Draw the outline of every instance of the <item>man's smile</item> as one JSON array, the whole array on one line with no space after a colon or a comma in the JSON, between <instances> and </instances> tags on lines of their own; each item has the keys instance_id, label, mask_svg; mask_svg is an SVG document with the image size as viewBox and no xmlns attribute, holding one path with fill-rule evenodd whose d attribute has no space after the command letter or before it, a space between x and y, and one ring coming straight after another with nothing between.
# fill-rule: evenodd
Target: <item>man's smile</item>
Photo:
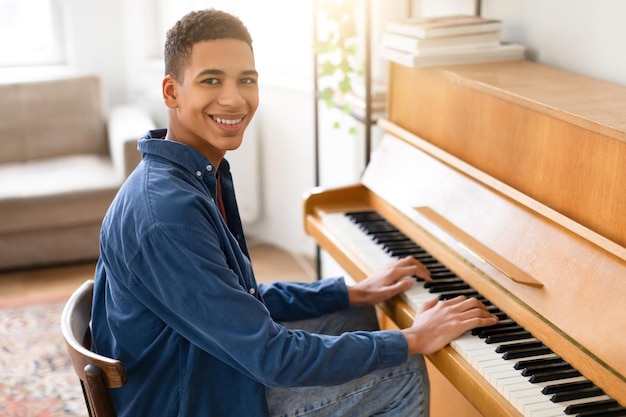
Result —
<instances>
[{"instance_id":1,"label":"man's smile","mask_svg":"<svg viewBox=\"0 0 626 417\"><path fill-rule=\"evenodd\" d=\"M239 123L243 120L245 116L240 117L236 118L224 118L216 116L211 116L211 118L217 122L217 123L229 125L234 125Z\"/></svg>"}]
</instances>

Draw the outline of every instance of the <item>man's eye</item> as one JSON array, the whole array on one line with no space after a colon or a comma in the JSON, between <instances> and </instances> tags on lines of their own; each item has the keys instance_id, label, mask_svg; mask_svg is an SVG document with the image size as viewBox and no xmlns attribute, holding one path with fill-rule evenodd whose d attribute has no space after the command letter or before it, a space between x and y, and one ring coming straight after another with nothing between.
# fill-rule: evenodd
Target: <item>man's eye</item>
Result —
<instances>
[{"instance_id":1,"label":"man's eye","mask_svg":"<svg viewBox=\"0 0 626 417\"><path fill-rule=\"evenodd\" d=\"M204 80L203 79L203 83L212 85L214 84L218 84L219 82L220 81L216 78L209 78Z\"/></svg>"},{"instance_id":2,"label":"man's eye","mask_svg":"<svg viewBox=\"0 0 626 417\"><path fill-rule=\"evenodd\" d=\"M256 84L256 79L252 78L244 78L240 80L241 85L242 84L248 84L246 85L252 84Z\"/></svg>"}]
</instances>

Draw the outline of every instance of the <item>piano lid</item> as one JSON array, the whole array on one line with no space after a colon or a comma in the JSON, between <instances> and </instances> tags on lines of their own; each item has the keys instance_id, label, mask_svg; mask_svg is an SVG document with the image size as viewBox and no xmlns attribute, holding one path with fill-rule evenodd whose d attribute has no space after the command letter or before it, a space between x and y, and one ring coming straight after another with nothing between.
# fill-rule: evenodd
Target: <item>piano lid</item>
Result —
<instances>
[{"instance_id":1,"label":"piano lid","mask_svg":"<svg viewBox=\"0 0 626 417\"><path fill-rule=\"evenodd\" d=\"M578 228L585 238L626 259L626 144L626 87L597 80L527 61L505 62L430 68L408 68L392 62L390 73L388 119L395 125L424 139L473 167L496 179L520 194L540 203L546 211L560 214L569 223L568 228Z\"/></svg>"}]
</instances>

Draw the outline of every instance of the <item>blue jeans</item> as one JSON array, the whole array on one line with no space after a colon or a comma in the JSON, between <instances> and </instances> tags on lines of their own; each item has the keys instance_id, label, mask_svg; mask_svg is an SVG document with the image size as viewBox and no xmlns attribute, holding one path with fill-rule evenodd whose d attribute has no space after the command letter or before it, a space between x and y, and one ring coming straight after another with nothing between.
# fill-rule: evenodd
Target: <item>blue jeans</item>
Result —
<instances>
[{"instance_id":1,"label":"blue jeans","mask_svg":"<svg viewBox=\"0 0 626 417\"><path fill-rule=\"evenodd\" d=\"M407 363L397 367L378 370L344 384L333 386L297 387L293 388L266 388L266 395L271 416L276 417L304 416L309 417L349 417L383 416L404 417L429 417L429 386L427 372L423 357L419 355L409 356ZM316 319L295 321L283 323L286 327L301 329L313 333L337 335L346 331L365 330L378 330L378 324L374 308L354 307L347 310L326 315Z\"/></svg>"}]
</instances>

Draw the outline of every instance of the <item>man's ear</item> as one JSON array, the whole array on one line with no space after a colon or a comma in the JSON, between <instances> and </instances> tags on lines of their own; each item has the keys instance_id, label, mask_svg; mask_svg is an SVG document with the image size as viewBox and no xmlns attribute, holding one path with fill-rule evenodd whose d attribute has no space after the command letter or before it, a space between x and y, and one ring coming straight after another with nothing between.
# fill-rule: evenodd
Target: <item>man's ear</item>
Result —
<instances>
[{"instance_id":1,"label":"man's ear","mask_svg":"<svg viewBox=\"0 0 626 417\"><path fill-rule=\"evenodd\" d=\"M177 95L178 91L177 92L178 83L170 75L166 75L162 81L162 89L163 99L166 106L170 108L174 108L178 107L177 99Z\"/></svg>"}]
</instances>

